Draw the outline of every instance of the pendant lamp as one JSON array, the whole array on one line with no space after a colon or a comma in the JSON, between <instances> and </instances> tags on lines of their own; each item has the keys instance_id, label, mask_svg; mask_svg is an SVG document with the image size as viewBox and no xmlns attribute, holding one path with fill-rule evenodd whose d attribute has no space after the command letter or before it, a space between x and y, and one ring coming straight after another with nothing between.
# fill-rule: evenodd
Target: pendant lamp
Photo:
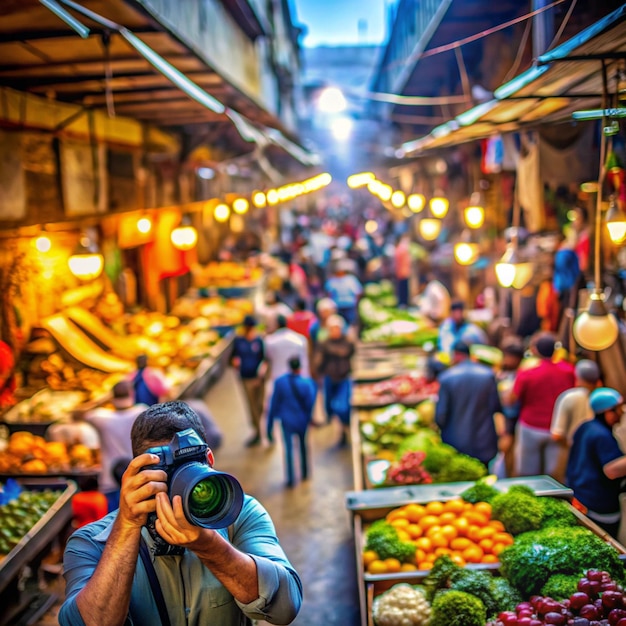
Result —
<instances>
[{"instance_id":1,"label":"pendant lamp","mask_svg":"<svg viewBox=\"0 0 626 626\"><path fill-rule=\"evenodd\" d=\"M626 241L626 213L620 209L614 195L613 194L610 198L609 208L606 215L605 220L609 235L612 243L619 245Z\"/></svg>"}]
</instances>

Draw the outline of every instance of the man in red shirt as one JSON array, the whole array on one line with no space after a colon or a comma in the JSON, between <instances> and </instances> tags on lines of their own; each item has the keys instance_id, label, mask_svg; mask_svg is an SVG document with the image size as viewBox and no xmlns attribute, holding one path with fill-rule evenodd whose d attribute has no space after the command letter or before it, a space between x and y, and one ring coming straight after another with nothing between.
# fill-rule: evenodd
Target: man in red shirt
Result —
<instances>
[{"instance_id":1,"label":"man in red shirt","mask_svg":"<svg viewBox=\"0 0 626 626\"><path fill-rule=\"evenodd\" d=\"M509 400L510 404L518 400L520 409L516 436L515 459L515 473L519 476L554 474L559 458L559 444L552 440L550 430L552 415L556 400L560 394L575 385L574 367L567 363L554 363L552 359L555 348L555 337L550 333L544 333L539 336L532 347L534 353L540 360L539 364L532 368L518 371Z\"/></svg>"},{"instance_id":2,"label":"man in red shirt","mask_svg":"<svg viewBox=\"0 0 626 626\"><path fill-rule=\"evenodd\" d=\"M296 303L294 313L287 318L287 328L288 328L304 336L309 340L311 335L310 330L311 324L317 319L314 312L307 310L305 299L299 299Z\"/></svg>"}]
</instances>

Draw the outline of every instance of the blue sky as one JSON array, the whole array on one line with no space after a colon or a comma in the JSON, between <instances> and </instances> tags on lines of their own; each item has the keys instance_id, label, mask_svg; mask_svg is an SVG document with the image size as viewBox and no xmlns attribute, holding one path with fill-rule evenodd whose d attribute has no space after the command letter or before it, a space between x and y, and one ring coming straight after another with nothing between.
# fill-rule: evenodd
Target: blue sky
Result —
<instances>
[{"instance_id":1,"label":"blue sky","mask_svg":"<svg viewBox=\"0 0 626 626\"><path fill-rule=\"evenodd\" d=\"M386 6L390 0L290 0L295 9L295 21L307 27L307 34L301 41L304 46L309 47L328 45L378 44L383 42L385 34L386 12ZM359 20L366 20L367 28L364 35L359 35Z\"/></svg>"}]
</instances>

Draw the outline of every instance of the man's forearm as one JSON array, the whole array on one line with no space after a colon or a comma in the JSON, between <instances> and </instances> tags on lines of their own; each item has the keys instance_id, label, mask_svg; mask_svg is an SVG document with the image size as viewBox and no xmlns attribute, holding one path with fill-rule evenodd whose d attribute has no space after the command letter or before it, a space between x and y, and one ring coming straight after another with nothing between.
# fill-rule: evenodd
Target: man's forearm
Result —
<instances>
[{"instance_id":1,"label":"man's forearm","mask_svg":"<svg viewBox=\"0 0 626 626\"><path fill-rule=\"evenodd\" d=\"M99 563L92 577L76 597L76 604L86 626L121 626L126 620L130 603L132 584L138 556L141 528L122 529L116 520Z\"/></svg>"},{"instance_id":2,"label":"man's forearm","mask_svg":"<svg viewBox=\"0 0 626 626\"><path fill-rule=\"evenodd\" d=\"M207 547L193 550L203 563L235 598L242 604L248 604L258 598L259 594L258 574L255 561L247 554L242 553L216 533Z\"/></svg>"}]
</instances>

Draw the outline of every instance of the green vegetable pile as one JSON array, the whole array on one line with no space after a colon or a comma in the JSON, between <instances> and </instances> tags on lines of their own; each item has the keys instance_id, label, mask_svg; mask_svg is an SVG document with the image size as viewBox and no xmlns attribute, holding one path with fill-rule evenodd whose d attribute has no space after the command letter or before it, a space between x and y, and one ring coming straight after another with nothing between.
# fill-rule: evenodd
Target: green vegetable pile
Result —
<instances>
[{"instance_id":1,"label":"green vegetable pile","mask_svg":"<svg viewBox=\"0 0 626 626\"><path fill-rule=\"evenodd\" d=\"M0 507L0 554L7 555L31 529L48 510L51 506L61 495L60 491L45 490L41 492L33 491L23 491L14 499Z\"/></svg>"},{"instance_id":2,"label":"green vegetable pile","mask_svg":"<svg viewBox=\"0 0 626 626\"><path fill-rule=\"evenodd\" d=\"M396 528L383 519L374 522L368 529L366 533L366 550L374 550L380 559L395 558L402 562L414 562L416 546L410 542L401 541L398 537Z\"/></svg>"},{"instance_id":3,"label":"green vegetable pile","mask_svg":"<svg viewBox=\"0 0 626 626\"><path fill-rule=\"evenodd\" d=\"M381 410L374 412L371 419L362 423L360 427L363 442L362 446L364 455L373 455L382 450L390 450L394 452L399 448L406 439L416 434L421 436L432 437L438 441L438 435L432 430L421 425L422 419L418 409L408 409L399 404L393 404Z\"/></svg>"},{"instance_id":4,"label":"green vegetable pile","mask_svg":"<svg viewBox=\"0 0 626 626\"><path fill-rule=\"evenodd\" d=\"M578 525L577 519L565 501L549 497L537 497L530 488L523 485L514 485L505 493L499 493L490 500L492 507L492 518L499 520L503 523L507 531L514 535L549 527L569 527Z\"/></svg>"},{"instance_id":5,"label":"green vegetable pile","mask_svg":"<svg viewBox=\"0 0 626 626\"><path fill-rule=\"evenodd\" d=\"M558 601L570 598L570 596L578 590L578 584L580 579L580 575L574 574L570 575L566 574L555 574L549 578L541 590L541 596L548 597Z\"/></svg>"},{"instance_id":6,"label":"green vegetable pile","mask_svg":"<svg viewBox=\"0 0 626 626\"><path fill-rule=\"evenodd\" d=\"M484 626L486 619L486 611L484 605L477 597L465 592L451 590L439 593L431 605L431 618L429 624L431 626Z\"/></svg>"},{"instance_id":7,"label":"green vegetable pile","mask_svg":"<svg viewBox=\"0 0 626 626\"><path fill-rule=\"evenodd\" d=\"M496 616L499 612L513 609L521 600L521 596L509 583L506 579L494 576L490 571L465 568L458 566L447 556L442 556L437 559L428 575L423 582L427 598L432 602L433 618L436 614L435 605L443 590L451 590L469 594L478 599L486 616L490 618ZM486 622L484 617L481 626Z\"/></svg>"},{"instance_id":8,"label":"green vegetable pile","mask_svg":"<svg viewBox=\"0 0 626 626\"><path fill-rule=\"evenodd\" d=\"M624 577L624 566L615 549L589 530L582 527L549 527L541 530L527 532L516 537L515 543L503 550L500 554L503 575L526 597L539 593L549 580L557 574L562 574L582 577L587 569L597 569L606 571L616 580L622 581Z\"/></svg>"},{"instance_id":9,"label":"green vegetable pile","mask_svg":"<svg viewBox=\"0 0 626 626\"><path fill-rule=\"evenodd\" d=\"M471 487L463 491L460 495L461 498L467 502L474 504L478 502L486 502L490 503L494 497L500 494L501 492L491 485L483 481L479 480Z\"/></svg>"}]
</instances>

